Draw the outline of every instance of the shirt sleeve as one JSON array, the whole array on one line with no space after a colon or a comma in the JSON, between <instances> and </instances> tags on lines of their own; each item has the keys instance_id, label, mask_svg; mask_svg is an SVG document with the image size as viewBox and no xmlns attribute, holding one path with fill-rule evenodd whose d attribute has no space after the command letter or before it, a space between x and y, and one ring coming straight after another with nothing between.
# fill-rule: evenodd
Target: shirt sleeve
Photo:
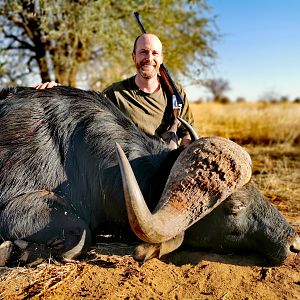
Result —
<instances>
[{"instance_id":1,"label":"shirt sleeve","mask_svg":"<svg viewBox=\"0 0 300 300\"><path fill-rule=\"evenodd\" d=\"M111 85L109 86L103 90L104 95L117 106L118 106L118 104L117 99L115 94L113 85Z\"/></svg>"}]
</instances>

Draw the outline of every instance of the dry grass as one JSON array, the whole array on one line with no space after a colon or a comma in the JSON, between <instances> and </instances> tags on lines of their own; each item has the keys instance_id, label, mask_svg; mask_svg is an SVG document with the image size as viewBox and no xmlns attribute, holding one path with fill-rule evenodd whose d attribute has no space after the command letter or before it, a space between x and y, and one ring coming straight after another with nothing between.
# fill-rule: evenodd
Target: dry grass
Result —
<instances>
[{"instance_id":1,"label":"dry grass","mask_svg":"<svg viewBox=\"0 0 300 300\"><path fill-rule=\"evenodd\" d=\"M265 103L234 103L225 105L214 103L204 103L200 104L191 104L194 114L196 127L200 135L205 136L217 135L229 138L241 144L252 144L267 145L276 143L287 143L292 144L300 142L300 104L292 103L277 104Z\"/></svg>"},{"instance_id":2,"label":"dry grass","mask_svg":"<svg viewBox=\"0 0 300 300\"><path fill-rule=\"evenodd\" d=\"M236 103L225 105L213 103L191 104L195 119L195 126L198 132L202 136L222 136L233 140L242 145L250 152L253 162L253 171L254 179L257 183L264 194L282 211L290 216L299 217L300 205L300 104L290 103L275 104L265 103Z\"/></svg>"},{"instance_id":3,"label":"dry grass","mask_svg":"<svg viewBox=\"0 0 300 300\"><path fill-rule=\"evenodd\" d=\"M286 144L276 144L269 146L253 146L249 145L246 147L252 156L253 164L253 169L254 179L262 191L281 211L291 216L299 217L300 209L300 163L299 146L293 146Z\"/></svg>"}]
</instances>

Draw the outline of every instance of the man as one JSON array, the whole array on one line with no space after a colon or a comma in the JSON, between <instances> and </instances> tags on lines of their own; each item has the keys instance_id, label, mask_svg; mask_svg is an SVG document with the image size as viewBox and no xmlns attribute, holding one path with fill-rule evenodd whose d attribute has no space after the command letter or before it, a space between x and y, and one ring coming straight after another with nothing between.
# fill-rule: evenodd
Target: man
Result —
<instances>
[{"instance_id":1,"label":"man","mask_svg":"<svg viewBox=\"0 0 300 300\"><path fill-rule=\"evenodd\" d=\"M174 134L177 130L177 137L181 139L180 146L187 146L192 140L184 127L179 125L179 121L173 117L172 99L159 74L159 70L160 66L163 61L162 44L156 35L147 33L140 36L135 41L132 54L132 58L137 70L136 75L119 82L114 83L104 90L105 95L142 130L149 135L159 137L170 142L170 138L174 142ZM179 86L178 88L184 103L179 115L193 126L194 120L185 93ZM36 85L36 89L49 88L58 85L54 81L47 83Z\"/></svg>"},{"instance_id":2,"label":"man","mask_svg":"<svg viewBox=\"0 0 300 300\"><path fill-rule=\"evenodd\" d=\"M172 98L159 75L159 69L163 60L162 43L156 35L147 33L140 36L135 40L132 56L133 61L138 72L134 76L113 84L104 90L105 95L118 106L120 110L132 119L132 121L148 135L154 135L166 139L169 137L165 133L169 131L173 132L177 130L177 135L181 140L181 145L185 146L189 144L191 140L189 135L185 129L181 126L177 129L178 125L178 120L173 118L172 105ZM180 116L193 125L193 118L186 96L181 87L178 87L179 91L182 96L184 103Z\"/></svg>"}]
</instances>

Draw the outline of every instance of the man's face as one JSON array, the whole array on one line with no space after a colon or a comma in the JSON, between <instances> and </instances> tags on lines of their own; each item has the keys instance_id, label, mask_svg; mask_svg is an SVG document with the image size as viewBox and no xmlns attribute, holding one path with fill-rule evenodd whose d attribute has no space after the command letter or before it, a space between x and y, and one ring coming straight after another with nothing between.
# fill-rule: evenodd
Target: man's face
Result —
<instances>
[{"instance_id":1,"label":"man's face","mask_svg":"<svg viewBox=\"0 0 300 300\"><path fill-rule=\"evenodd\" d=\"M163 59L162 50L162 45L159 39L155 35L147 34L140 37L137 41L135 51L132 55L133 60L135 64L137 71L142 77L146 79L150 79L156 76L158 72Z\"/></svg>"}]
</instances>

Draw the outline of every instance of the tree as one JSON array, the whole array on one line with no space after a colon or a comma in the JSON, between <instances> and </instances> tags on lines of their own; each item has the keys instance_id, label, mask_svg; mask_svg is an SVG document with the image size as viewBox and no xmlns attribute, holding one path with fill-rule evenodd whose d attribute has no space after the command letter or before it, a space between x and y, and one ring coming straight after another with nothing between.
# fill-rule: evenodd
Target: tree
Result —
<instances>
[{"instance_id":1,"label":"tree","mask_svg":"<svg viewBox=\"0 0 300 300\"><path fill-rule=\"evenodd\" d=\"M91 87L101 88L112 81L128 75L133 71L130 54L134 38L141 33L133 17L133 11L139 11L145 26L147 30L160 36L166 51L164 56L168 66L174 75L192 76L195 65L200 68L206 65L215 54L211 46L218 36L213 29L213 19L207 17L209 9L204 0L168 0L154 1L128 0L130 1L104 0L93 1L83 0L72 1L18 0L0 0L0 72L2 84L15 83L24 83L28 77L35 73L40 75L42 81L53 79L63 84L77 86L79 75L85 76Z\"/></svg>"},{"instance_id":2,"label":"tree","mask_svg":"<svg viewBox=\"0 0 300 300\"><path fill-rule=\"evenodd\" d=\"M276 103L278 102L280 97L279 93L273 89L272 89L265 91L259 99L260 102L265 102Z\"/></svg>"},{"instance_id":3,"label":"tree","mask_svg":"<svg viewBox=\"0 0 300 300\"><path fill-rule=\"evenodd\" d=\"M221 78L217 79L212 79L204 81L203 84L209 91L212 94L214 101L225 102L224 100L225 98L225 92L229 91L230 90L230 86L228 81Z\"/></svg>"}]
</instances>

